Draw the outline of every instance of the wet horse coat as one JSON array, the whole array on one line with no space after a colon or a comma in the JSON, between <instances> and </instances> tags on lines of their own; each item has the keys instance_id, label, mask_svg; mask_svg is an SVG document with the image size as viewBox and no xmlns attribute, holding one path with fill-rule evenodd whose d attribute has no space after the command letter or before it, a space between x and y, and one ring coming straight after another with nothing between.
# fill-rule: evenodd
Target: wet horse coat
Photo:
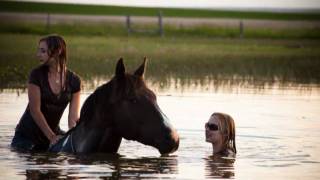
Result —
<instances>
[{"instance_id":1,"label":"wet horse coat","mask_svg":"<svg viewBox=\"0 0 320 180\"><path fill-rule=\"evenodd\" d=\"M160 109L157 103L155 94L149 89L146 86L143 79L144 75L146 61L132 74L125 73L125 67L121 58L117 64L115 76L107 83L99 87L87 98L82 107L80 115L80 121L75 128L71 129L58 143L49 148L49 151L56 152L87 153L101 152L106 153L116 153L120 145L122 137L131 140L135 140L146 145L152 146L158 149L161 154L165 154L173 152L178 149L179 141L179 137L175 129L169 124L168 119Z\"/></svg>"}]
</instances>

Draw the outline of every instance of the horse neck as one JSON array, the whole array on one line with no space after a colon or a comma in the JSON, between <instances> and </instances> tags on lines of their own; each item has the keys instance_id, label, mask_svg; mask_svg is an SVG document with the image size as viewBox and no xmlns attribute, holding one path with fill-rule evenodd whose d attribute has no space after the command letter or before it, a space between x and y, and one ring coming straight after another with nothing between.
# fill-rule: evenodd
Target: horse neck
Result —
<instances>
[{"instance_id":1,"label":"horse neck","mask_svg":"<svg viewBox=\"0 0 320 180\"><path fill-rule=\"evenodd\" d=\"M89 96L88 97L84 103L81 109L80 116L80 123L93 123L92 119L95 118L96 113L105 113L107 112L102 110L103 108L107 109L111 104L110 102L110 98L112 93L112 81L109 82L99 87Z\"/></svg>"},{"instance_id":2,"label":"horse neck","mask_svg":"<svg viewBox=\"0 0 320 180\"><path fill-rule=\"evenodd\" d=\"M121 137L116 133L112 126L112 108L112 104L113 80L96 89L86 100L83 105L81 110L80 117L80 121L77 125L73 130L75 147L77 150L75 151L85 152L90 151L97 152L95 151L112 152L117 152L119 146L121 141ZM111 145L105 148L104 144L109 144Z\"/></svg>"}]
</instances>

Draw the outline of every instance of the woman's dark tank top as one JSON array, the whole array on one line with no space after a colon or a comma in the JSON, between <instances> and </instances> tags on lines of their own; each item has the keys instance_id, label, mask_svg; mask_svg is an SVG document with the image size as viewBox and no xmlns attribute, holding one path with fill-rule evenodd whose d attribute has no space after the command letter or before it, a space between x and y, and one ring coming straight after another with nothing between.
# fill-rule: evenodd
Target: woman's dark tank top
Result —
<instances>
[{"instance_id":1,"label":"woman's dark tank top","mask_svg":"<svg viewBox=\"0 0 320 180\"><path fill-rule=\"evenodd\" d=\"M48 66L42 65L32 70L29 76L29 83L36 85L40 88L41 96L41 110L48 124L53 131L56 132L62 115L70 100L71 102L72 94L80 91L81 87L81 81L79 77L74 73L68 70L67 69L66 76L66 82L65 87L58 95L53 93L49 84L48 77ZM33 119L30 112L29 103L17 126L16 130L33 141L35 145L45 146L49 144L49 141Z\"/></svg>"}]
</instances>

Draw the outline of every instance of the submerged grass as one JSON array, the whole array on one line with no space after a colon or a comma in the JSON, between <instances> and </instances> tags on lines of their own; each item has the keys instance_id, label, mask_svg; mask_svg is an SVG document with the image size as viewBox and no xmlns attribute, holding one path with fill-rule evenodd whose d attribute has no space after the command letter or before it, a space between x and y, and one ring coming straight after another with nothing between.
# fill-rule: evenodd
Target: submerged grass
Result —
<instances>
[{"instance_id":1,"label":"submerged grass","mask_svg":"<svg viewBox=\"0 0 320 180\"><path fill-rule=\"evenodd\" d=\"M158 37L116 36L98 36L64 35L68 45L69 61L68 60L69 67L80 75L81 77L89 82L96 77L109 77L113 75L116 61L119 57L123 57L129 70L132 70L141 63L144 56L150 58L146 76L149 81L166 84L173 78L178 79L183 82L187 82L191 79L203 81L203 79L216 80L258 81L271 82L277 81L303 83L320 83L320 43L316 40L302 40L260 39L241 39L197 38L190 37L178 38L167 37L163 38ZM41 35L27 34L15 34L1 33L0 36L1 41L0 46L0 88L24 87L30 70L38 64L35 55L37 42Z\"/></svg>"}]
</instances>

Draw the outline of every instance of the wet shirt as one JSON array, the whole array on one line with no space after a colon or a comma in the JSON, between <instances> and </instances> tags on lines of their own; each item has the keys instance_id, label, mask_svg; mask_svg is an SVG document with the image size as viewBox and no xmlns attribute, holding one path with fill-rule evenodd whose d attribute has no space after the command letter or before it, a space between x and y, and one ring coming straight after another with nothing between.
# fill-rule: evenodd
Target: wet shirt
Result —
<instances>
[{"instance_id":1,"label":"wet shirt","mask_svg":"<svg viewBox=\"0 0 320 180\"><path fill-rule=\"evenodd\" d=\"M64 89L58 94L54 94L49 84L48 77L48 66L41 65L31 71L29 78L29 83L39 86L41 94L41 110L48 124L53 131L56 131L60 121L62 115L66 107L71 100L73 93L80 91L81 86L81 82L79 77L74 73L68 70L66 74L66 84ZM49 140L46 137L33 119L30 112L29 103L15 130L18 131L31 140L36 144L34 145L46 146L49 144Z\"/></svg>"}]
</instances>

